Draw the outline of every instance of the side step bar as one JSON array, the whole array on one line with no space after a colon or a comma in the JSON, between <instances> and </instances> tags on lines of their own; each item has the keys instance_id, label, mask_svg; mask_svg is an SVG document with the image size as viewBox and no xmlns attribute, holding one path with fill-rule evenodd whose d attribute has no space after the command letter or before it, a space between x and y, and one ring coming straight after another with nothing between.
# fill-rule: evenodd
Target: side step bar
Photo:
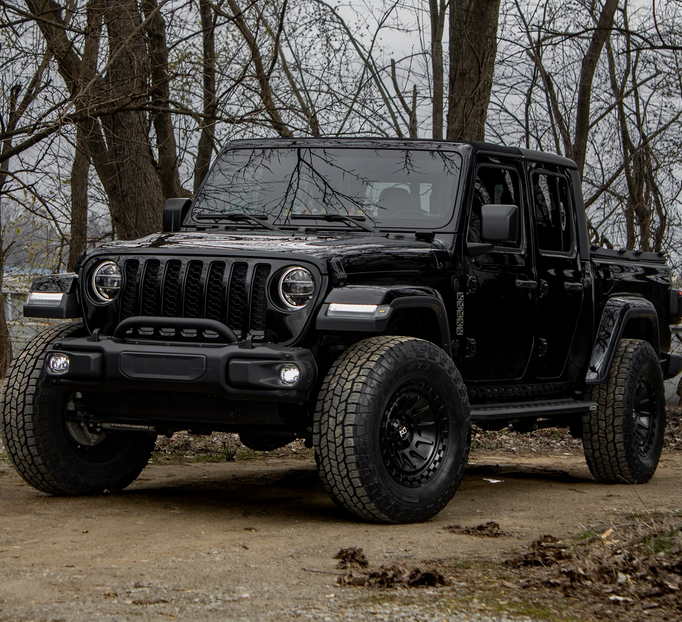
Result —
<instances>
[{"instance_id":1,"label":"side step bar","mask_svg":"<svg viewBox=\"0 0 682 622\"><path fill-rule=\"evenodd\" d=\"M471 406L471 415L473 421L504 419L511 419L527 417L548 417L592 411L597 410L597 402L585 400L562 399L558 400L535 401L489 404L476 404Z\"/></svg>"}]
</instances>

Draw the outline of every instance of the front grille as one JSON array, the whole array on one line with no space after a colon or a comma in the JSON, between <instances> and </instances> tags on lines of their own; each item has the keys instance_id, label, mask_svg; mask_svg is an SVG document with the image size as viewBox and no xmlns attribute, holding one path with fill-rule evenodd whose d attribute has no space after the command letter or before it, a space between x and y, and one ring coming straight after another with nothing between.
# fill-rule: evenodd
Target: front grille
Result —
<instances>
[{"instance_id":1,"label":"front grille","mask_svg":"<svg viewBox=\"0 0 682 622\"><path fill-rule=\"evenodd\" d=\"M264 263L249 263L241 261L192 259L188 260L173 259L161 260L155 259L127 259L124 264L125 284L121 294L120 321L135 316L146 316L206 318L224 323L236 333L239 338L244 338L249 332L255 338L262 337L265 333L267 322L267 285L272 266Z\"/></svg>"},{"instance_id":2,"label":"front grille","mask_svg":"<svg viewBox=\"0 0 682 622\"><path fill-rule=\"evenodd\" d=\"M236 332L243 329L247 312L246 281L247 270L248 266L244 263L234 263L230 280L228 310L228 326Z\"/></svg>"}]
</instances>

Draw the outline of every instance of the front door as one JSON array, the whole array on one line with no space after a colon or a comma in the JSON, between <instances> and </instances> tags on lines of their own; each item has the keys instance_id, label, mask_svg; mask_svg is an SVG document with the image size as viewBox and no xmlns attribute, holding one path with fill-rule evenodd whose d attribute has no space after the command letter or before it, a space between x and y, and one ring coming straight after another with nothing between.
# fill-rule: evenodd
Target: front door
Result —
<instances>
[{"instance_id":1,"label":"front door","mask_svg":"<svg viewBox=\"0 0 682 622\"><path fill-rule=\"evenodd\" d=\"M537 271L539 281L538 298L537 342L533 365L533 374L540 379L561 379L565 374L567 361L576 330L584 296L583 276L577 249L575 207L571 199L569 178L560 167L536 166L531 165L529 172L533 206L535 251Z\"/></svg>"},{"instance_id":2,"label":"front door","mask_svg":"<svg viewBox=\"0 0 682 622\"><path fill-rule=\"evenodd\" d=\"M465 277L458 294L463 305L461 326L457 326L458 342L457 363L466 381L490 381L494 384L503 384L523 378L533 351L536 282L532 261L528 219L524 205L526 201L523 192L523 169L520 161L496 158L477 164L475 184L469 204L465 245ZM487 204L511 204L519 206L519 226L516 241L497 245L492 252L477 256L467 252L467 243L481 242L481 207Z\"/></svg>"}]
</instances>

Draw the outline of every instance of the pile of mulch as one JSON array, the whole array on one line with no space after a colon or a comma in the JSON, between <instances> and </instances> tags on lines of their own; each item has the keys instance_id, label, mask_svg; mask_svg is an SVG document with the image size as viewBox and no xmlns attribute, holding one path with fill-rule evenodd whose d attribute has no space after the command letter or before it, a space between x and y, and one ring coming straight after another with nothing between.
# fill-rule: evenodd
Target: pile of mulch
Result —
<instances>
[{"instance_id":1,"label":"pile of mulch","mask_svg":"<svg viewBox=\"0 0 682 622\"><path fill-rule=\"evenodd\" d=\"M496 538L508 535L506 532L501 529L499 524L493 521L489 521L474 527L468 526L462 526L458 524L450 525L445 527L444 531L457 534Z\"/></svg>"},{"instance_id":2,"label":"pile of mulch","mask_svg":"<svg viewBox=\"0 0 682 622\"><path fill-rule=\"evenodd\" d=\"M582 451L582 441L571 436L567 428L549 428L528 432L516 432L511 424L499 431L485 430L474 425L472 429L472 436L471 453L479 451L522 454L534 453L541 454L576 452Z\"/></svg>"},{"instance_id":3,"label":"pile of mulch","mask_svg":"<svg viewBox=\"0 0 682 622\"><path fill-rule=\"evenodd\" d=\"M295 441L281 448L267 452L257 452L245 447L240 441L238 434L216 432L206 435L200 435L192 434L186 431L181 431L173 434L170 438L163 436L158 437L152 461L157 463L174 462L185 460L201 460L214 462L227 461L257 457L263 455L287 457L296 457L307 456L312 451L304 447L302 439Z\"/></svg>"},{"instance_id":4,"label":"pile of mulch","mask_svg":"<svg viewBox=\"0 0 682 622\"><path fill-rule=\"evenodd\" d=\"M498 431L484 430L474 425L472 431L472 453L479 451L526 454L531 453L543 454L560 453L582 453L582 440L573 438L567 428L549 428L528 432L517 432L512 424ZM666 414L667 422L664 443L664 449L682 451L682 407L666 407Z\"/></svg>"},{"instance_id":5,"label":"pile of mulch","mask_svg":"<svg viewBox=\"0 0 682 622\"><path fill-rule=\"evenodd\" d=\"M370 569L357 573L348 570L336 580L339 585L355 587L385 588L408 587L444 587L450 585L449 580L437 569L432 567L424 568L396 563L379 566L375 569Z\"/></svg>"},{"instance_id":6,"label":"pile of mulch","mask_svg":"<svg viewBox=\"0 0 682 622\"><path fill-rule=\"evenodd\" d=\"M195 435L185 431L173 433L172 437L158 436L155 451L155 459L161 461L165 458L169 459L181 457L190 458L197 456L229 456L233 452L242 447L237 434L225 433L213 433L209 435Z\"/></svg>"},{"instance_id":7,"label":"pile of mulch","mask_svg":"<svg viewBox=\"0 0 682 622\"><path fill-rule=\"evenodd\" d=\"M364 553L362 548L358 547L341 548L338 553L333 558L339 560L336 567L340 569L359 568L367 568L369 564L368 560Z\"/></svg>"},{"instance_id":8,"label":"pile of mulch","mask_svg":"<svg viewBox=\"0 0 682 622\"><path fill-rule=\"evenodd\" d=\"M647 620L682 620L682 513L669 516L651 516L638 519L638 522L589 531L569 541L561 541L548 534L534 542L522 552L506 562L515 574L518 587L526 591L529 598L557 594L576 602L590 615L599 619L616 620L638 620L645 616Z\"/></svg>"},{"instance_id":9,"label":"pile of mulch","mask_svg":"<svg viewBox=\"0 0 682 622\"><path fill-rule=\"evenodd\" d=\"M341 548L333 558L339 560L336 567L346 571L336 579L339 585L354 587L387 588L404 587L443 587L451 583L433 563L425 567L421 567L397 563L382 565L375 569L370 568L369 561L361 548L357 547Z\"/></svg>"}]
</instances>

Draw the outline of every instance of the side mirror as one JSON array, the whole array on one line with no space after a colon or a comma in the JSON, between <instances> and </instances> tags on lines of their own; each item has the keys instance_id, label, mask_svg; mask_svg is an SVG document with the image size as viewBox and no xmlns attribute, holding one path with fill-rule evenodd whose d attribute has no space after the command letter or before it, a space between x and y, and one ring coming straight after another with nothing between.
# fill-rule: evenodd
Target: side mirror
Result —
<instances>
[{"instance_id":1,"label":"side mirror","mask_svg":"<svg viewBox=\"0 0 682 622\"><path fill-rule=\"evenodd\" d=\"M163 232L175 232L179 231L191 205L191 199L185 198L171 198L166 200L163 210L162 221L162 226Z\"/></svg>"},{"instance_id":2,"label":"side mirror","mask_svg":"<svg viewBox=\"0 0 682 622\"><path fill-rule=\"evenodd\" d=\"M493 204L488 204L481 207L481 237L483 241L494 243L509 243L518 241L519 219L518 214L520 209L515 205Z\"/></svg>"}]
</instances>

